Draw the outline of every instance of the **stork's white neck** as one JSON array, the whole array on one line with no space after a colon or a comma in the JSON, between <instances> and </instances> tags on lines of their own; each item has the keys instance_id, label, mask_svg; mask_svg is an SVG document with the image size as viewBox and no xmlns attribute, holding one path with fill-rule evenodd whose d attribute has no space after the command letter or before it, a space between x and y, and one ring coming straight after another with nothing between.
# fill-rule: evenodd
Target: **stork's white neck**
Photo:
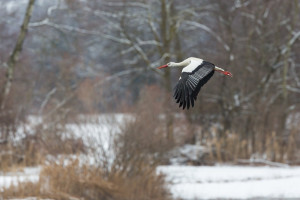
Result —
<instances>
[{"instance_id":1,"label":"stork's white neck","mask_svg":"<svg viewBox=\"0 0 300 200\"><path fill-rule=\"evenodd\" d=\"M174 62L171 62L169 66L170 67L184 67L190 64L190 62L191 62L189 58L187 59L186 59L183 61L178 63Z\"/></svg>"}]
</instances>

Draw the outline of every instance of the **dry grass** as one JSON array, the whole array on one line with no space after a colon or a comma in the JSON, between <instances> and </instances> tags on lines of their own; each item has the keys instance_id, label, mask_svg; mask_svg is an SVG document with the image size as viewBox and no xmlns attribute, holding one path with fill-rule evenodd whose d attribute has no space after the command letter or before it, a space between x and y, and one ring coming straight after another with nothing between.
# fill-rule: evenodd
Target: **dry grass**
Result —
<instances>
[{"instance_id":1,"label":"dry grass","mask_svg":"<svg viewBox=\"0 0 300 200\"><path fill-rule=\"evenodd\" d=\"M43 156L35 147L35 145L33 141L20 144L18 145L14 145L10 143L4 145L0 145L0 170L3 171L11 171L12 169L27 166L33 166L43 162L44 158L44 154Z\"/></svg>"},{"instance_id":2,"label":"dry grass","mask_svg":"<svg viewBox=\"0 0 300 200\"><path fill-rule=\"evenodd\" d=\"M245 139L241 139L239 134L226 132L226 135L222 137L212 137L207 140L206 144L210 150L209 157L209 163L213 163L218 162L220 163L225 162L235 162L240 159L261 158L271 161L276 162L292 164L297 164L292 162L297 161L297 153L299 150L296 145L296 132L293 130L287 139L283 139L274 132L266 136L265 140L256 140L254 148L253 150L253 145L250 140Z\"/></svg>"},{"instance_id":3,"label":"dry grass","mask_svg":"<svg viewBox=\"0 0 300 200\"><path fill-rule=\"evenodd\" d=\"M74 154L80 152L85 152L86 148L83 143L81 139L67 138L63 136L67 131L65 127L66 123L63 121L58 121L54 123L43 122L36 126L33 126L29 133L25 127L27 122L13 125L23 131L23 135L18 135L17 128L12 129L12 128L7 129L7 135L9 136L4 137L4 132L0 130L0 140L4 138L2 143L0 142L0 171L8 171L16 167L35 166L43 163L47 155Z\"/></svg>"},{"instance_id":4,"label":"dry grass","mask_svg":"<svg viewBox=\"0 0 300 200\"><path fill-rule=\"evenodd\" d=\"M65 165L63 159L61 162L52 164L44 167L41 173L39 182L35 183L23 183L18 185L17 187L13 186L0 193L5 198L22 198L32 196L43 198L48 198L60 200L79 199L84 199L91 200L98 199L107 200L111 199L118 200L146 200L150 199L165 200L170 199L167 191L164 186L165 184L163 177L155 173L155 168L151 168L146 165L140 167L135 174L130 174L119 171L115 171L108 174L103 173L101 169L96 167L80 164L79 160L76 159Z\"/></svg>"},{"instance_id":5,"label":"dry grass","mask_svg":"<svg viewBox=\"0 0 300 200\"><path fill-rule=\"evenodd\" d=\"M53 139L48 139L46 143L44 139L38 139L35 137L27 137L23 139L23 140L16 144L8 143L0 146L0 171L11 171L11 169L20 167L31 166L35 166L43 163L47 155L72 154L79 152L83 152L84 148L83 144L81 140L73 139L61 139L61 137Z\"/></svg>"}]
</instances>

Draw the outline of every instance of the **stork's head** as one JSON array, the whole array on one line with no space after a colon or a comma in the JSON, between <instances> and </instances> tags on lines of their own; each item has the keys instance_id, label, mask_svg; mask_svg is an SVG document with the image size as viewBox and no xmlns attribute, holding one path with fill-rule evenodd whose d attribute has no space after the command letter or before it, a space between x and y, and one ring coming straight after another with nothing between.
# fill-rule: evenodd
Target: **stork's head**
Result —
<instances>
[{"instance_id":1,"label":"stork's head","mask_svg":"<svg viewBox=\"0 0 300 200\"><path fill-rule=\"evenodd\" d=\"M160 69L168 67L173 67L174 66L174 62L170 62L165 65L163 65L159 67L156 68L159 69Z\"/></svg>"},{"instance_id":2,"label":"stork's head","mask_svg":"<svg viewBox=\"0 0 300 200\"><path fill-rule=\"evenodd\" d=\"M170 63L168 63L159 67L156 68L159 69L165 68L170 66Z\"/></svg>"}]
</instances>

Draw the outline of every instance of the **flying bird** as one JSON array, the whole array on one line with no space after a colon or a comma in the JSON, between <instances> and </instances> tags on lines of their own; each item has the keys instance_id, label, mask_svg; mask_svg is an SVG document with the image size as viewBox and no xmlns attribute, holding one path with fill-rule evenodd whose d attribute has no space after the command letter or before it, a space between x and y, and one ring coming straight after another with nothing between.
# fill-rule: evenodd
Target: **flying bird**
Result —
<instances>
[{"instance_id":1,"label":"flying bird","mask_svg":"<svg viewBox=\"0 0 300 200\"><path fill-rule=\"evenodd\" d=\"M232 77L232 75L230 72L218 67L211 63L195 57L190 57L181 62L177 63L173 62L169 62L168 64L158 67L158 69L169 67L183 67L181 75L177 84L174 89L174 97L177 103L179 103L179 107L190 109L190 106L194 107L194 101L196 101L198 94L201 88L213 75L215 71L219 72L225 75Z\"/></svg>"}]
</instances>

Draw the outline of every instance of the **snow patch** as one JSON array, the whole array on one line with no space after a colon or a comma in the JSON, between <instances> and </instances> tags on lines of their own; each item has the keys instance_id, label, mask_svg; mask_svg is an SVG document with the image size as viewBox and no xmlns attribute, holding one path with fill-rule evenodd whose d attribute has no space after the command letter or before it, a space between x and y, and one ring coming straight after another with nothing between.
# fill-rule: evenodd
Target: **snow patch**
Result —
<instances>
[{"instance_id":1,"label":"snow patch","mask_svg":"<svg viewBox=\"0 0 300 200\"><path fill-rule=\"evenodd\" d=\"M196 167L192 166L162 166L158 168L158 172L165 174L168 181L170 190L174 198L187 199L239 199L262 198L300 198L300 193L299 187L300 183L300 167L282 168L261 167L227 166Z\"/></svg>"},{"instance_id":2,"label":"snow patch","mask_svg":"<svg viewBox=\"0 0 300 200\"><path fill-rule=\"evenodd\" d=\"M4 173L0 172L0 192L3 188L7 188L11 186L12 185L18 185L19 183L26 182L37 182L39 179L39 174L41 170L41 167L27 167L22 170L23 171L16 172L12 172Z\"/></svg>"}]
</instances>

